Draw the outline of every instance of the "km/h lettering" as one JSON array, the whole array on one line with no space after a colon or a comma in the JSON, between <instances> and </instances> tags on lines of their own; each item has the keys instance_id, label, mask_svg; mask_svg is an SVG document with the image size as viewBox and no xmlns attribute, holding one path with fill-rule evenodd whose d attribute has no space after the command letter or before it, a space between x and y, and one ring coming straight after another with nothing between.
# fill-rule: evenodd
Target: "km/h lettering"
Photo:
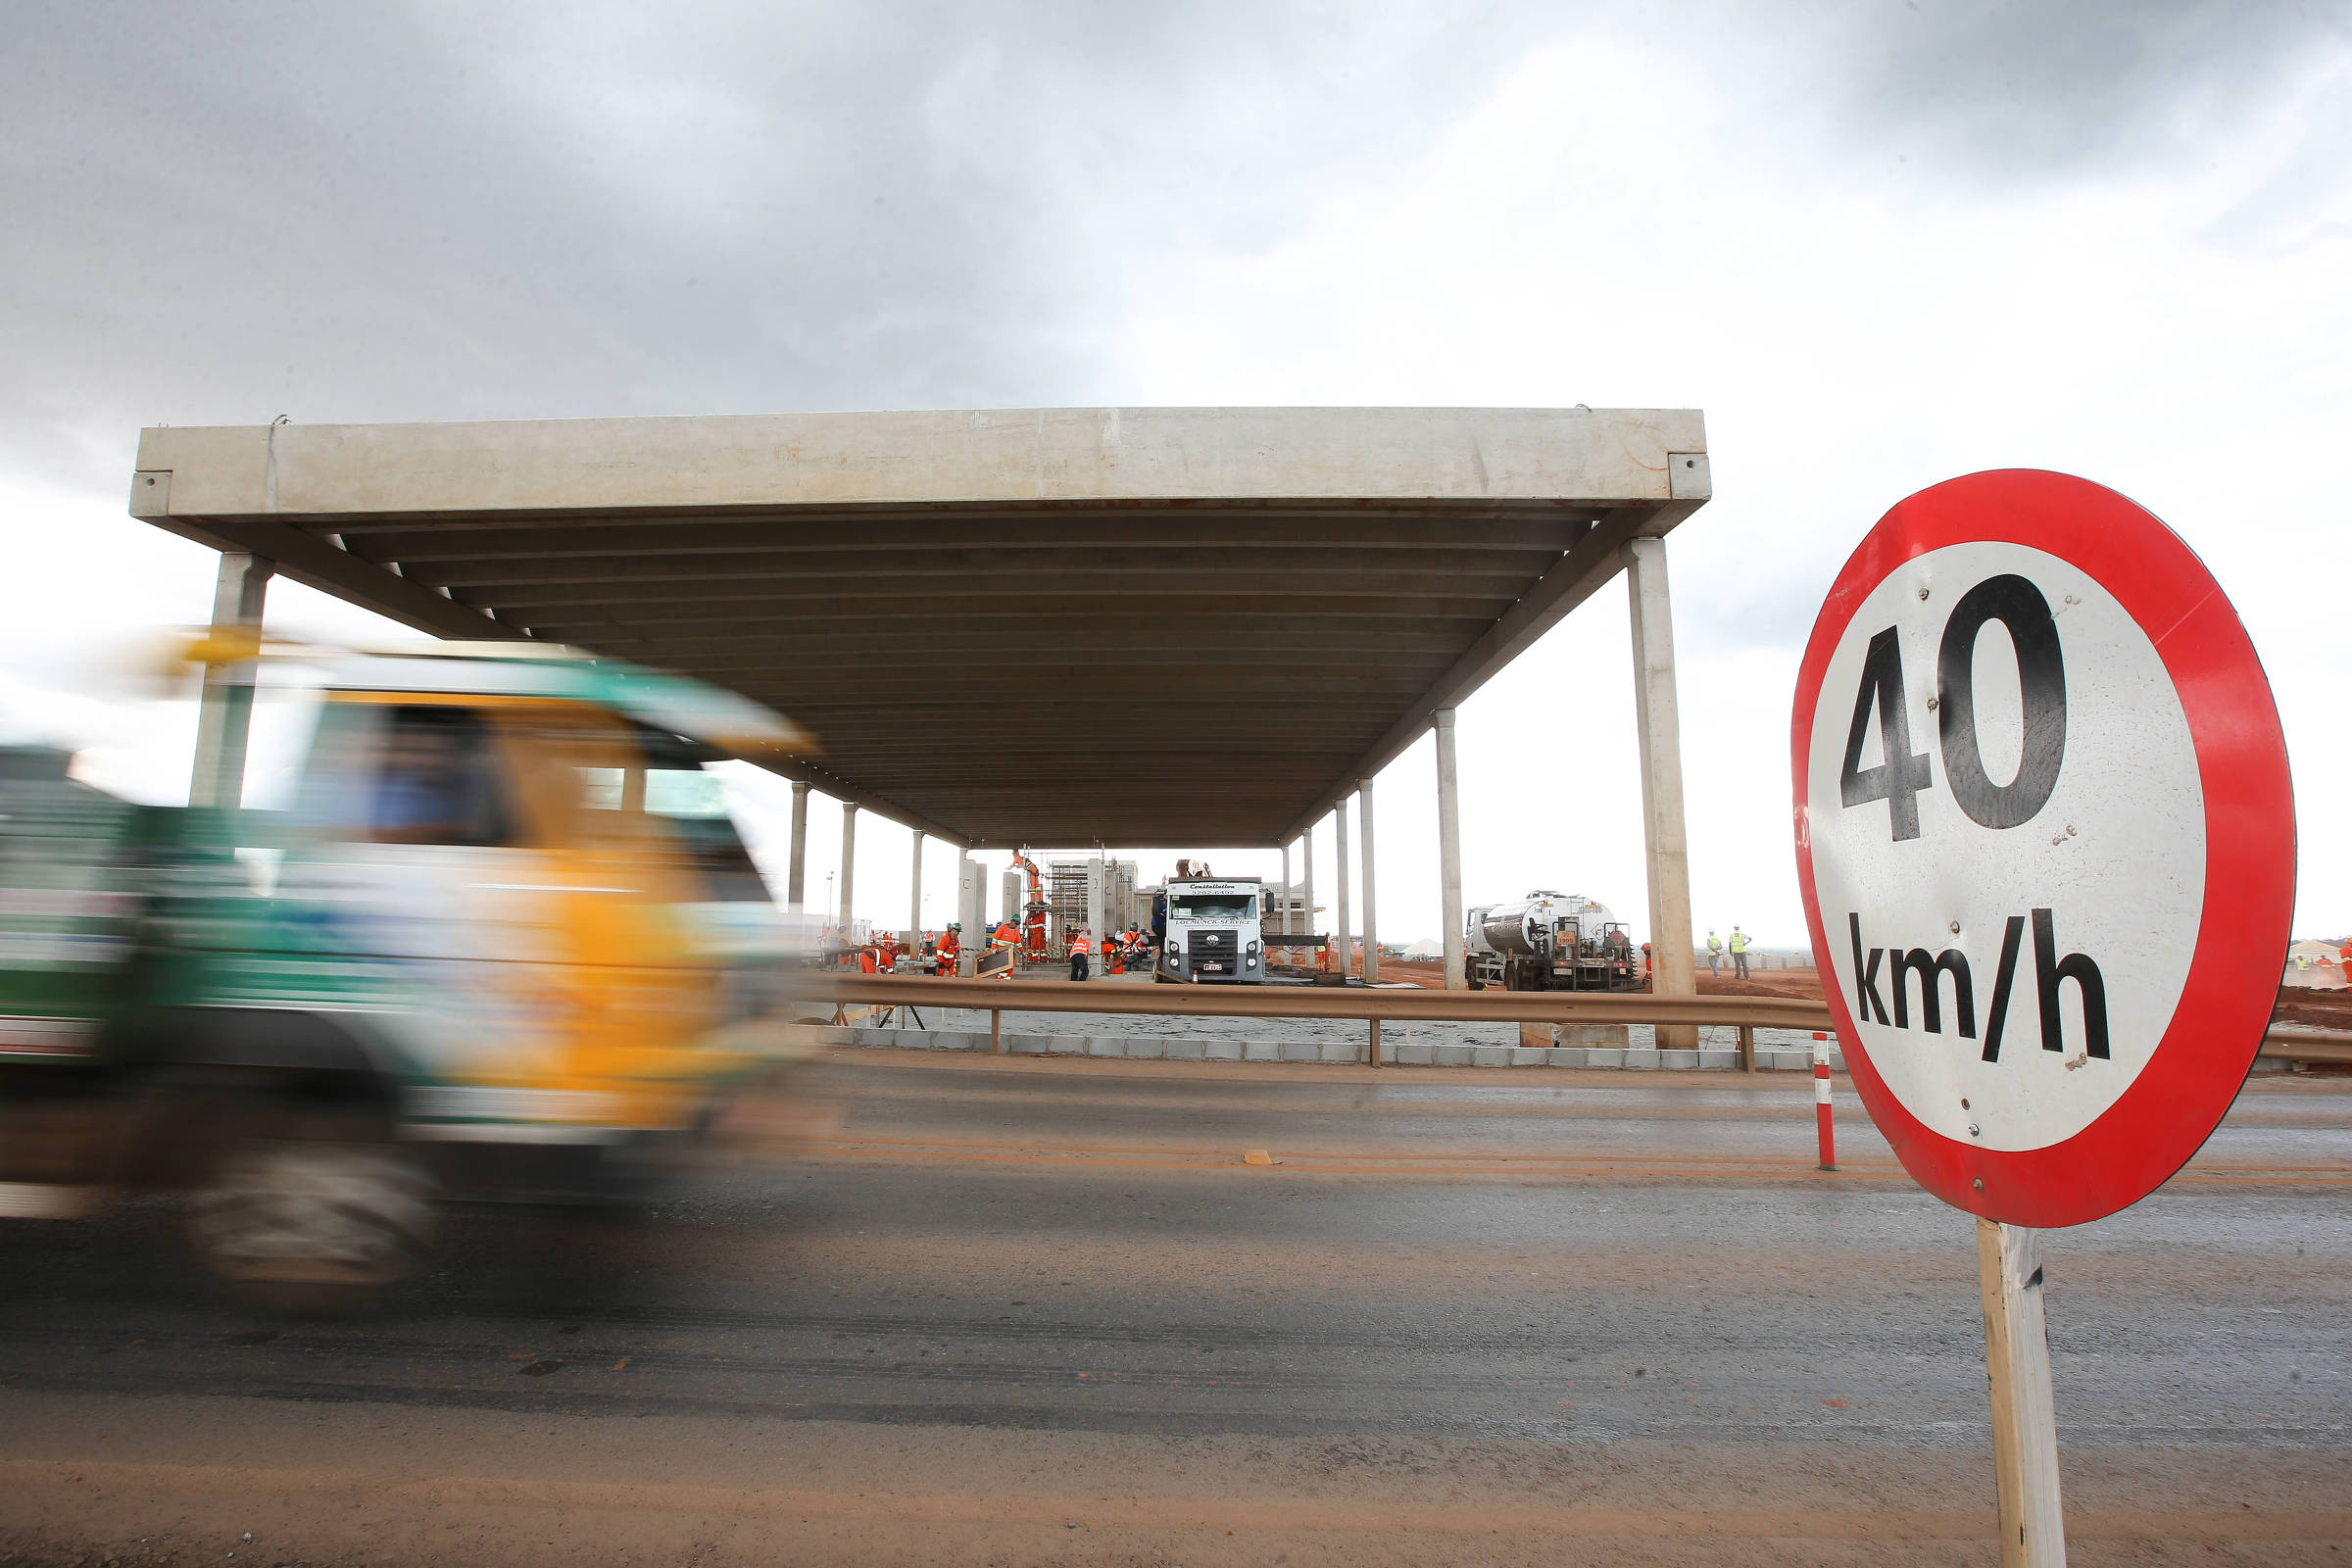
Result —
<instances>
[{"instance_id":1,"label":"km/h lettering","mask_svg":"<svg viewBox=\"0 0 2352 1568\"><path fill-rule=\"evenodd\" d=\"M1944 1032L1944 978L1948 976L1954 1027L1961 1039L1979 1039L1974 983L1966 954L1954 948L1934 955L1923 948L1865 948L1858 913L1848 913L1856 1000L1861 1019L1906 1030L1912 1028L1914 989L1920 1029L1928 1034ZM2064 1052L2061 986L2071 980L2079 990L2087 1057L2109 1059L2110 1042L2103 979L2095 961L2081 952L2058 956L2053 910L2034 907L2030 916L2008 916L1983 1037L1982 1059L1998 1061L2027 925L2031 924L2034 938L2034 971L2042 1048Z\"/></svg>"}]
</instances>

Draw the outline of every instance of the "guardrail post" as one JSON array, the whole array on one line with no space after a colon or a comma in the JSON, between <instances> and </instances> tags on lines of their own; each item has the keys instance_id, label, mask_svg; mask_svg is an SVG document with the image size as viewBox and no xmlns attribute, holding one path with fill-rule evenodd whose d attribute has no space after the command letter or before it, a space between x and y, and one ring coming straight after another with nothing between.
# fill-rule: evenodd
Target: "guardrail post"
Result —
<instances>
[{"instance_id":1,"label":"guardrail post","mask_svg":"<svg viewBox=\"0 0 2352 1568\"><path fill-rule=\"evenodd\" d=\"M990 1015L991 1052L995 1054L1004 1054L1004 1048L1002 1032L1002 1010L991 1008Z\"/></svg>"},{"instance_id":2,"label":"guardrail post","mask_svg":"<svg viewBox=\"0 0 2352 1568\"><path fill-rule=\"evenodd\" d=\"M1756 1072L1754 1025L1742 1023L1737 1026L1738 1047L1741 1071L1751 1073Z\"/></svg>"},{"instance_id":3,"label":"guardrail post","mask_svg":"<svg viewBox=\"0 0 2352 1568\"><path fill-rule=\"evenodd\" d=\"M1381 1056L1382 1036L1381 1031L1381 1020L1374 1018L1369 1020L1368 1053L1369 1065L1376 1068L1382 1065Z\"/></svg>"}]
</instances>

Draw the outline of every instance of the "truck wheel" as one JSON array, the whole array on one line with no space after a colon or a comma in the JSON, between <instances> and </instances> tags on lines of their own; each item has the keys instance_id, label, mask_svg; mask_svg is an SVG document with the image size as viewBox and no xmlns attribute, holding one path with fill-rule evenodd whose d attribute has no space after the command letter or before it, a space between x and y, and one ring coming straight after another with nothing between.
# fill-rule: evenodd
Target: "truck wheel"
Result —
<instances>
[{"instance_id":1,"label":"truck wheel","mask_svg":"<svg viewBox=\"0 0 2352 1568\"><path fill-rule=\"evenodd\" d=\"M223 1130L190 1196L188 1234L199 1262L242 1298L269 1310L337 1315L367 1308L381 1289L406 1275L431 1233L430 1179L418 1162L392 1144L377 1118L289 1111L236 1117Z\"/></svg>"}]
</instances>

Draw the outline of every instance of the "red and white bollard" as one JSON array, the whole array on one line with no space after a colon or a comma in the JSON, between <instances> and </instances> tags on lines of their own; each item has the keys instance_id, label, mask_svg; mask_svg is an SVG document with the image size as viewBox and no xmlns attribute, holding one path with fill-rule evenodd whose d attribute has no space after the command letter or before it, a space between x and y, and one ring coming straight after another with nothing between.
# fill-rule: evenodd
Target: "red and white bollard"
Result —
<instances>
[{"instance_id":1,"label":"red and white bollard","mask_svg":"<svg viewBox=\"0 0 2352 1568\"><path fill-rule=\"evenodd\" d=\"M1819 1151L1819 1170L1836 1172L1834 1126L1832 1116L1830 1054L1832 1049L1830 1035L1815 1031L1812 1050Z\"/></svg>"}]
</instances>

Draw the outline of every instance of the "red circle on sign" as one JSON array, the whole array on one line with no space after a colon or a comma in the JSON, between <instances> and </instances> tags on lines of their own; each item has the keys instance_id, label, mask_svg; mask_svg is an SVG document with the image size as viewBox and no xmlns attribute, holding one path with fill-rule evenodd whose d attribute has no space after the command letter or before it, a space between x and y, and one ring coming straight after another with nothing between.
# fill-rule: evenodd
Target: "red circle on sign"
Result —
<instances>
[{"instance_id":1,"label":"red circle on sign","mask_svg":"<svg viewBox=\"0 0 2352 1568\"><path fill-rule=\"evenodd\" d=\"M1903 500L1877 523L1839 572L1821 610L1799 672L1791 731L1796 854L1807 921L1852 1078L1868 1110L1911 1176L1945 1202L1990 1219L2041 1228L2084 1223L2130 1206L2164 1183L2199 1149L2230 1105L2268 1030L2290 938L2296 861L2291 778L2275 702L2253 646L2219 585L2190 549L2158 518L2120 494L2081 478L2040 470L1994 470L1947 481ZM1996 1151L1949 1139L1915 1118L1876 1070L1850 1009L1821 913L1808 830L1809 767L1816 709L1827 668L1850 621L1876 587L1904 564L1931 551L1973 542L2008 543L2053 555L2092 577L2132 618L2152 642L2186 717L2203 798L2207 859L2203 904L2187 979L2163 1037L2135 1081L2091 1124L2061 1142L2030 1151Z\"/></svg>"}]
</instances>

